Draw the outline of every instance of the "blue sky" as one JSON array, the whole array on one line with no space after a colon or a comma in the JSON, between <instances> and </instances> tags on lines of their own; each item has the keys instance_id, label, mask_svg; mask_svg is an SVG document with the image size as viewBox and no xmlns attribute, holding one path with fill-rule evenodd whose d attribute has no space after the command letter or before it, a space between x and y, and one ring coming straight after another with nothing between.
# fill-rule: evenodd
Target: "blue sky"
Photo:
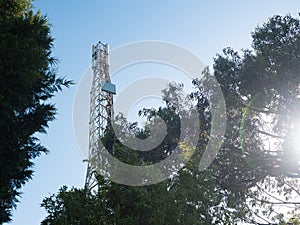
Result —
<instances>
[{"instance_id":1,"label":"blue sky","mask_svg":"<svg viewBox=\"0 0 300 225\"><path fill-rule=\"evenodd\" d=\"M91 46L100 40L109 43L111 49L130 42L146 40L158 40L170 42L180 45L190 50L200 57L205 64L212 65L213 57L225 47L230 46L238 50L242 48L248 48L251 42L251 32L256 27L263 24L268 18L275 14L283 15L290 13L296 16L300 8L300 0L281 1L277 0L228 1L181 1L177 0L127 1L115 1L93 0L86 1L70 0L50 0L46 1L38 0L33 4L35 8L41 10L43 14L47 15L52 27L52 34L55 39L53 54L59 58L59 64L58 75L66 76L78 83L91 61ZM44 155L35 161L35 174L32 180L22 189L23 195L13 216L12 225L39 224L46 214L40 206L43 198L57 192L62 185L83 187L85 178L86 166L77 147L73 132L72 121L72 107L76 89L76 84L71 88L57 95L54 100L58 109L57 119L51 123L47 135L41 135L41 141L50 151L49 155Z\"/></svg>"}]
</instances>

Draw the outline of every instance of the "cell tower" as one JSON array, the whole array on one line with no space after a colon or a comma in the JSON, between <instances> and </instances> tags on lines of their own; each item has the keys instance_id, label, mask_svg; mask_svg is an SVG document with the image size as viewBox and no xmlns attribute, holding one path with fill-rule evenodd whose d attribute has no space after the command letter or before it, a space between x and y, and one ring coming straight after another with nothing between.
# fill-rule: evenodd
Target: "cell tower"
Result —
<instances>
[{"instance_id":1,"label":"cell tower","mask_svg":"<svg viewBox=\"0 0 300 225\"><path fill-rule=\"evenodd\" d=\"M93 78L91 90L90 95L90 110L89 133L89 154L87 172L85 184L85 188L90 190L94 188L97 184L95 177L95 167L92 162L96 160L99 155L99 151L100 151L98 143L101 137L103 137L105 131L108 125L110 124L113 117L113 94L116 94L116 89L115 85L111 83L109 72L109 48L108 44L104 44L99 41L96 45L93 45L92 50L92 60Z\"/></svg>"}]
</instances>

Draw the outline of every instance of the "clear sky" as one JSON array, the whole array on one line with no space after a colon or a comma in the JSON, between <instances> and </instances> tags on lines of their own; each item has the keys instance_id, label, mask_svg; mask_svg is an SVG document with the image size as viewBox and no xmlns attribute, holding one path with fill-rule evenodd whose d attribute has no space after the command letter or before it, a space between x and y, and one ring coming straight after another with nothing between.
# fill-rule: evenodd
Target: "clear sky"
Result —
<instances>
[{"instance_id":1,"label":"clear sky","mask_svg":"<svg viewBox=\"0 0 300 225\"><path fill-rule=\"evenodd\" d=\"M150 1L142 0L113 1L95 0L84 1L72 0L37 0L34 4L35 8L41 10L43 14L47 15L52 27L52 34L55 39L53 54L59 58L59 66L58 75L66 76L78 83L91 61L91 46L100 40L105 43L109 42L111 49L132 41L153 40L166 41L181 45L198 55L206 65L212 65L213 57L225 47L230 46L237 50L248 48L251 42L251 32L256 27L264 23L267 19L275 14L283 15L290 13L295 16L300 12L300 0L266 0L262 1L256 0L241 1L231 0L224 1L218 0L204 1L154 0ZM76 89L76 84L72 88L58 94L54 100L58 109L57 119L51 123L47 135L40 136L42 142L50 151L49 155L44 155L35 161L35 174L33 178L22 190L23 194L17 209L13 214L13 225L29 225L39 224L46 214L40 206L43 198L57 192L62 185L83 187L85 178L86 166L76 145L72 125L72 107Z\"/></svg>"}]
</instances>

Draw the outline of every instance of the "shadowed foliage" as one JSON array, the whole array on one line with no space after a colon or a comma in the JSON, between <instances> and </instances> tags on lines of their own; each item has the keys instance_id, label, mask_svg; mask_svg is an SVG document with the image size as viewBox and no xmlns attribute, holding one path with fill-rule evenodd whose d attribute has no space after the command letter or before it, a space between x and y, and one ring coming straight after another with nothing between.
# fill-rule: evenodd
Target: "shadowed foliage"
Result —
<instances>
[{"instance_id":1,"label":"shadowed foliage","mask_svg":"<svg viewBox=\"0 0 300 225\"><path fill-rule=\"evenodd\" d=\"M48 103L47 100L51 99L57 91L61 90L62 86L69 86L72 82L56 76L55 65L56 60L51 56L51 52L53 45L53 40L50 34L50 27L46 18L37 13L35 15L30 7L31 1L25 0L0 0L0 133L0 223L6 222L10 220L11 210L16 206L17 198L20 194L19 190L32 176L33 159L48 151L40 144L38 139L34 135L37 133L45 133L49 122L55 118L56 109L53 104Z\"/></svg>"},{"instance_id":2,"label":"shadowed foliage","mask_svg":"<svg viewBox=\"0 0 300 225\"><path fill-rule=\"evenodd\" d=\"M299 138L300 127L297 129L297 119L300 125L300 19L288 16L275 16L262 26L256 28L252 34L253 40L251 48L240 53L228 47L214 59L213 74L219 82L226 102L226 130L219 153L211 165L205 171L199 172L198 167L201 157L212 134L210 130L214 121L211 111L210 94L205 92L204 85L211 80L207 68L204 72L204 80L193 80L196 89L187 100L180 97L181 86L172 84L164 92L164 96L173 96L165 99L165 106L158 109L144 109L139 114L147 117L150 124L158 116L167 123L168 134L161 144L149 153L134 151L122 145L109 128L102 140L108 148L119 160L136 165L144 165L160 161L172 154L175 146L181 146L182 158L189 155L189 146L179 141L180 131L180 118L189 116L189 104L195 102L201 126L197 151L183 168L168 179L161 183L149 186L137 187L126 186L114 183L99 176L97 189L93 194L86 190L60 190L58 194L44 199L42 206L47 210L48 215L42 224L80 224L80 221L89 221L89 224L237 224L239 220L256 224L257 219L267 224L289 220L282 217L282 207L289 206L293 209L292 214L296 215L300 202L294 201L294 197L300 197ZM129 127L134 135L143 139L151 135L147 127L140 129L134 124L127 124L126 120L121 121L121 127ZM72 213L76 205L83 206L88 196L93 196L92 210L86 209L81 217L77 214ZM76 192L87 192L71 204L69 198ZM289 222L297 224L299 220L291 218ZM94 212L100 203L99 211ZM180 109L173 106L179 105ZM191 132L191 136L196 134Z\"/></svg>"}]
</instances>

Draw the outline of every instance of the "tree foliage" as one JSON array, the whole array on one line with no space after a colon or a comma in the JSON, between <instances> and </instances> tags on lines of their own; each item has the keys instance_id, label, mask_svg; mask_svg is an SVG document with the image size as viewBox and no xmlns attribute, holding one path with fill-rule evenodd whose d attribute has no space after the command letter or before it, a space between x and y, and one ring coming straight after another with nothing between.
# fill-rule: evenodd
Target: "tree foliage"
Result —
<instances>
[{"instance_id":1,"label":"tree foliage","mask_svg":"<svg viewBox=\"0 0 300 225\"><path fill-rule=\"evenodd\" d=\"M90 190L80 190L83 194L81 199L75 199L73 203L69 204L74 188L68 191L64 190L53 196L45 198L42 205L49 214L42 223L43 225L58 224L80 224L74 220L79 216L81 222L88 221L87 224L128 224L132 225L145 224L159 224L163 225L168 224L233 224L235 220L234 213L227 210L223 210L224 198L216 188L216 182L212 175L213 170L208 170L204 172L199 172L198 168L200 157L197 153L181 171L164 181L156 184L143 186L128 186L112 182L110 180L99 175L96 191L91 194ZM165 120L169 133L160 145L158 145L152 152L134 151L123 145L120 140L114 134L111 129L107 130L105 136L101 139L110 152L121 161L135 165L146 165L150 163L155 163L166 158L174 149L179 144L180 128L180 123L178 113L182 109L175 108L173 103L169 101L166 106L158 109L144 109L140 113L148 117L148 125L155 122L155 118L159 117ZM116 123L121 127L128 127L135 136L142 138L147 138L150 134L148 127L142 128L137 127L135 123L129 125L122 116ZM169 90L165 90L165 95L170 94L171 91L174 96L179 97L183 86L171 84ZM190 149L183 145L180 147L181 152L178 157L187 157ZM89 208L84 206L89 196L93 196L94 203L90 210ZM71 213L76 207L81 208L85 212L75 215ZM124 174L124 179L130 179L130 174ZM93 209L102 204L97 213Z\"/></svg>"},{"instance_id":2,"label":"tree foliage","mask_svg":"<svg viewBox=\"0 0 300 225\"><path fill-rule=\"evenodd\" d=\"M0 3L0 108L0 128L1 132L0 141L0 223L9 221L12 208L14 208L20 193L19 190L32 176L33 159L47 151L35 136L36 132L45 133L49 121L54 119L56 111L54 105L47 102L56 92L61 90L62 86L69 86L71 82L56 76L55 65L56 60L52 57L51 52L53 45L53 40L50 34L50 27L46 17L41 16L39 12L34 14L30 6L31 1L25 0L1 0Z\"/></svg>"},{"instance_id":3,"label":"tree foliage","mask_svg":"<svg viewBox=\"0 0 300 225\"><path fill-rule=\"evenodd\" d=\"M283 206L298 207L299 203L292 199L300 195L299 175L299 152L300 144L298 140L300 129L297 124L300 119L299 111L300 107L300 19L288 16L275 16L252 33L253 41L252 48L238 52L228 47L214 59L213 72L219 83L225 99L227 121L225 134L219 153L209 168L202 172L198 171L199 162L211 135L210 130L214 119L211 110L210 95L204 91L205 82L209 82L210 77L207 70L204 71L204 80L194 80L196 91L190 95L196 101L201 125L196 153L184 167L164 182L155 185L139 187L124 186L99 177L97 191L93 196L97 198L94 203L102 202L105 206L100 209L97 219L99 224L236 224L238 220L253 222L258 219L267 223L272 220L280 221L279 214ZM168 134L161 144L151 152L140 152L131 150L123 146L110 131L104 139L113 154L124 162L139 165L156 162L164 159L171 154L175 146L180 145L183 157L188 153L186 145L178 141L180 126L180 115L189 116L188 105L194 101L190 99L184 100L179 93L181 86L171 85L169 89L164 91L166 106L158 109L143 109L141 115L147 116L149 123L154 122L157 115L167 123ZM62 201L52 201L51 197L44 200L43 205L49 213L43 224L55 224L62 217L67 217L70 225L74 214L68 214L70 208ZM146 128L140 129L133 124L128 125L137 137L145 138L152 134ZM61 202L63 206L59 214L55 207ZM83 194L79 204L83 204L86 198ZM180 105L181 114L174 105ZM127 126L125 120L122 125Z\"/></svg>"},{"instance_id":4,"label":"tree foliage","mask_svg":"<svg viewBox=\"0 0 300 225\"><path fill-rule=\"evenodd\" d=\"M298 202L291 200L299 195L299 184L297 178L299 178L299 149L300 145L298 139L299 131L299 109L300 103L299 99L300 69L300 26L299 19L288 16L274 16L262 26L257 28L252 34L253 40L252 49L243 50L241 54L230 48L224 49L223 54L216 56L214 64L214 74L220 84L225 98L227 111L227 128L223 145L215 161L218 168L216 177L221 187L225 188L233 198L236 205L251 213L253 218L263 216L269 220L276 207ZM266 210L257 210L262 209L263 205Z\"/></svg>"}]
</instances>

